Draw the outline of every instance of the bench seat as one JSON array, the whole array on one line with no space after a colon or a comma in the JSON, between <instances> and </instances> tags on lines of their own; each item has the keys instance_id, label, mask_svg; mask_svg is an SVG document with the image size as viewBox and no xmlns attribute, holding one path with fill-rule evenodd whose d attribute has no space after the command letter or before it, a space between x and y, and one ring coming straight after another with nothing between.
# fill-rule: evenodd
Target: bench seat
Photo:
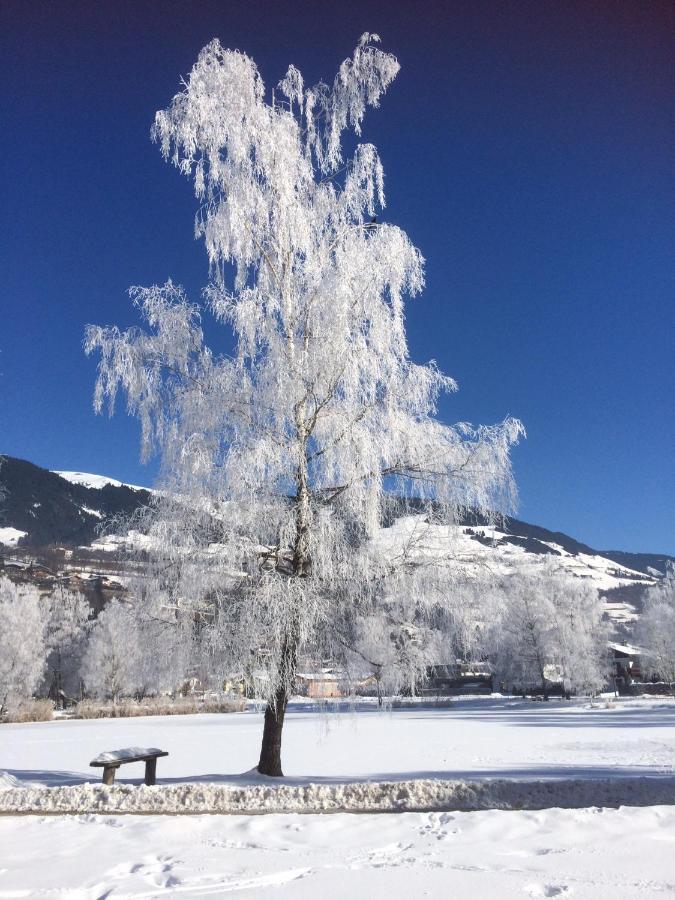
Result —
<instances>
[{"instance_id":1,"label":"bench seat","mask_svg":"<svg viewBox=\"0 0 675 900\"><path fill-rule=\"evenodd\" d=\"M110 785L114 783L116 772L120 765L136 762L145 761L145 785L152 785L156 784L156 764L159 757L169 756L168 752L155 748L140 748L136 747L102 752L89 764L93 767L103 767L103 784Z\"/></svg>"}]
</instances>

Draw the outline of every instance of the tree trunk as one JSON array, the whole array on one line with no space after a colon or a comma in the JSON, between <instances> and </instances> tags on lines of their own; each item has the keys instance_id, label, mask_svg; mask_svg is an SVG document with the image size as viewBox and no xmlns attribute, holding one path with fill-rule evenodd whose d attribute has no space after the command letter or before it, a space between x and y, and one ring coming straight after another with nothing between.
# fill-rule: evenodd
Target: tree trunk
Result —
<instances>
[{"instance_id":1,"label":"tree trunk","mask_svg":"<svg viewBox=\"0 0 675 900\"><path fill-rule=\"evenodd\" d=\"M275 704L268 703L265 712L264 727L260 758L258 765L259 774L276 777L282 777L281 752L282 733L288 697L286 690L282 688L277 691L275 698Z\"/></svg>"},{"instance_id":2,"label":"tree trunk","mask_svg":"<svg viewBox=\"0 0 675 900\"><path fill-rule=\"evenodd\" d=\"M299 630L297 622L293 618L287 624L280 665L281 686L277 689L273 702L268 702L265 711L264 728L258 770L260 774L282 778L281 753L282 734L286 709L295 680L299 645ZM307 578L310 573L311 563L309 551L309 543L311 516L310 496L308 479L307 446L308 433L305 426L304 407L302 403L296 408L296 424L298 440L298 467L296 473L295 528L292 563L292 578Z\"/></svg>"}]
</instances>

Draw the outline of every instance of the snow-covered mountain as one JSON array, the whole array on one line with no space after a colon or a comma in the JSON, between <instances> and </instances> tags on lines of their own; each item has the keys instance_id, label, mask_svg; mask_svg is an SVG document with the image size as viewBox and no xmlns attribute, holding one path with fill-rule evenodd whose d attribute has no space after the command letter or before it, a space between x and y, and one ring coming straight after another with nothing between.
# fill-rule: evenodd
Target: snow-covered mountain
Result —
<instances>
[{"instance_id":1,"label":"snow-covered mountain","mask_svg":"<svg viewBox=\"0 0 675 900\"><path fill-rule=\"evenodd\" d=\"M150 491L101 476L75 472L52 472L24 460L5 456L0 458L0 484L4 489L4 497L0 503L0 543L7 547L21 546L34 548L52 545L75 546L89 544L118 517L128 516L150 500Z\"/></svg>"},{"instance_id":2,"label":"snow-covered mountain","mask_svg":"<svg viewBox=\"0 0 675 900\"><path fill-rule=\"evenodd\" d=\"M391 520L380 536L395 554L403 551L443 557L468 574L490 572L499 576L515 571L534 569L546 557L552 558L556 565L577 577L587 579L604 594L610 615L617 624L628 624L639 614L643 590L664 574L667 563L675 558L661 554L639 554L596 550L567 535L507 517L496 528L477 516L469 516L455 527L429 523L424 515L395 515ZM49 546L88 547L94 555L109 556L134 538L124 533L120 523L137 509L151 501L151 491L104 476L79 472L51 472L20 459L1 457L0 482L4 487L5 497L0 506L0 548L29 551ZM109 537L111 527L118 536ZM143 537L135 534L136 542Z\"/></svg>"},{"instance_id":3,"label":"snow-covered mountain","mask_svg":"<svg viewBox=\"0 0 675 900\"><path fill-rule=\"evenodd\" d=\"M644 571L639 571L622 564L601 551L596 551L560 533L549 532L539 527L508 519L496 527L470 519L459 525L451 526L436 524L423 515L410 515L399 518L381 532L379 538L388 553L398 558L405 554L413 561L435 559L447 568L449 575L479 579L487 577L500 578L515 572L526 574L540 569L543 559L550 559L555 569L591 583L604 596L609 617L621 629L630 627L641 611L643 591L661 577L661 571L647 564L671 558L640 555Z\"/></svg>"},{"instance_id":4,"label":"snow-covered mountain","mask_svg":"<svg viewBox=\"0 0 675 900\"><path fill-rule=\"evenodd\" d=\"M84 486L89 488L100 489L110 485L114 487L125 487L135 491L144 491L151 492L148 488L123 482L107 476L97 475L89 473L70 471L60 471L56 470L51 473L56 474L70 483Z\"/></svg>"}]
</instances>

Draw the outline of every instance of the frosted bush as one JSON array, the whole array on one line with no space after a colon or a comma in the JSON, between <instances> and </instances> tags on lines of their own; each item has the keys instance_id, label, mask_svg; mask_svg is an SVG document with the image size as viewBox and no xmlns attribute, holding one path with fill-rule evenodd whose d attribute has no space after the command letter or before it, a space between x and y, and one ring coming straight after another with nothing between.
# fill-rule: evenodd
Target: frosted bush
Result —
<instances>
[{"instance_id":1,"label":"frosted bush","mask_svg":"<svg viewBox=\"0 0 675 900\"><path fill-rule=\"evenodd\" d=\"M42 677L46 662L45 628L46 624L46 606L35 586L17 586L6 577L0 577L0 720L5 718L10 707L15 707L18 702L31 697Z\"/></svg>"}]
</instances>

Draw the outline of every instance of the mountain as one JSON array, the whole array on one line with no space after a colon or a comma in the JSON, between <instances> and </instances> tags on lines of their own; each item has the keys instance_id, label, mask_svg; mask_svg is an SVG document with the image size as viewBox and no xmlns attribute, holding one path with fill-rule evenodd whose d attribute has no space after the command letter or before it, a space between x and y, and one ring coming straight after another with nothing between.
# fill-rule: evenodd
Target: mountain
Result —
<instances>
[{"instance_id":1,"label":"mountain","mask_svg":"<svg viewBox=\"0 0 675 900\"><path fill-rule=\"evenodd\" d=\"M508 517L495 524L476 514L467 515L455 526L445 526L428 519L422 510L391 497L391 511L379 537L397 554L414 545L416 553L446 559L448 566L469 574L490 571L498 576L535 569L544 556L553 557L557 567L591 582L604 595L609 614L619 629L630 626L642 608L642 592L664 574L668 563L675 563L675 556L596 550L565 534ZM127 534L123 520L151 501L152 491L99 475L76 472L51 472L23 460L1 456L0 481L6 495L0 506L0 556L4 547L24 554L51 546L80 548L77 553L93 571L110 571L116 553L131 542L144 541L138 533Z\"/></svg>"},{"instance_id":2,"label":"mountain","mask_svg":"<svg viewBox=\"0 0 675 900\"><path fill-rule=\"evenodd\" d=\"M0 545L30 548L53 545L74 546L91 544L102 531L108 529L118 517L127 517L140 507L149 504L152 495L148 490L98 476L90 476L83 473L55 473L15 457L0 457L0 484L4 489L5 496L0 503Z\"/></svg>"},{"instance_id":3,"label":"mountain","mask_svg":"<svg viewBox=\"0 0 675 900\"><path fill-rule=\"evenodd\" d=\"M668 564L675 562L675 557L664 554L634 553L612 550L596 550L561 532L553 532L540 526L534 525L506 516L500 524L500 529L504 534L504 543L518 544L535 553L551 553L551 543L571 554L585 554L603 557L629 569L648 575L664 575ZM462 524L470 526L487 525L486 520L474 515L466 516Z\"/></svg>"}]
</instances>

